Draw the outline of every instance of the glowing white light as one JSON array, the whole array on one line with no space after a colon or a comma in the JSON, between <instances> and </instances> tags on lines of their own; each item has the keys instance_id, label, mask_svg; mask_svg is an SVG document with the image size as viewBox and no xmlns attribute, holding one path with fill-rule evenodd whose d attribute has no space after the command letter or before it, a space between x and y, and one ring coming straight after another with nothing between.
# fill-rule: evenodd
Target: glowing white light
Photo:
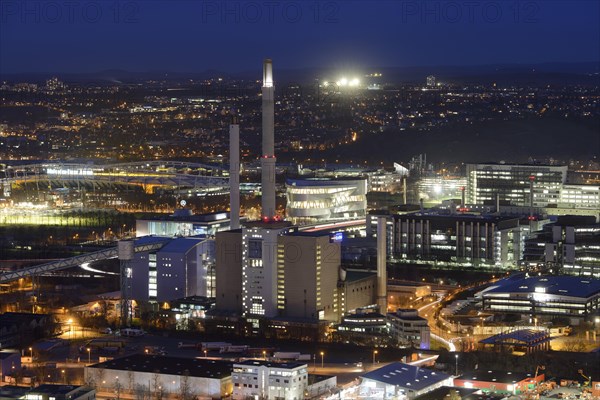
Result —
<instances>
[{"instance_id":1,"label":"glowing white light","mask_svg":"<svg viewBox=\"0 0 600 400\"><path fill-rule=\"evenodd\" d=\"M349 82L350 86L358 86L360 82L358 78L351 79L353 80Z\"/></svg>"},{"instance_id":2,"label":"glowing white light","mask_svg":"<svg viewBox=\"0 0 600 400\"><path fill-rule=\"evenodd\" d=\"M339 80L339 85L342 86L347 86L348 84L348 79L344 77L345 78L341 78L340 82Z\"/></svg>"},{"instance_id":3,"label":"glowing white light","mask_svg":"<svg viewBox=\"0 0 600 400\"><path fill-rule=\"evenodd\" d=\"M326 81L324 83L323 81L323 86L326 87L330 84L328 83L330 82Z\"/></svg>"}]
</instances>

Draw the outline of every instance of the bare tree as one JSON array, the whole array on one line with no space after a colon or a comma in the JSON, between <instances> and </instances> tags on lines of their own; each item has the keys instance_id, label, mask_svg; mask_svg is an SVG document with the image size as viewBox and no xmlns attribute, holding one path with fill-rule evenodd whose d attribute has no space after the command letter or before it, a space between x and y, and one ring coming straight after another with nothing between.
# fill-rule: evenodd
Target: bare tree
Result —
<instances>
[{"instance_id":1,"label":"bare tree","mask_svg":"<svg viewBox=\"0 0 600 400\"><path fill-rule=\"evenodd\" d=\"M145 385L140 384L136 384L134 389L134 393L135 397L136 400L150 400L150 387Z\"/></svg>"},{"instance_id":2,"label":"bare tree","mask_svg":"<svg viewBox=\"0 0 600 400\"><path fill-rule=\"evenodd\" d=\"M122 391L123 387L123 386L119 379L117 378L114 383L114 388L115 398L116 400L120 400L120 395Z\"/></svg>"},{"instance_id":3,"label":"bare tree","mask_svg":"<svg viewBox=\"0 0 600 400\"><path fill-rule=\"evenodd\" d=\"M134 384L135 382L134 373L133 371L129 369L127 373L128 389L129 393L133 393L134 391Z\"/></svg>"},{"instance_id":4,"label":"bare tree","mask_svg":"<svg viewBox=\"0 0 600 400\"><path fill-rule=\"evenodd\" d=\"M152 391L154 394L154 399L156 400L160 400L163 398L164 394L164 389L162 385L160 377L160 373L157 371L153 374L152 385Z\"/></svg>"},{"instance_id":5,"label":"bare tree","mask_svg":"<svg viewBox=\"0 0 600 400\"><path fill-rule=\"evenodd\" d=\"M179 399L184 400L194 400L196 397L189 378L189 370L185 370L183 374L180 378L180 384Z\"/></svg>"}]
</instances>

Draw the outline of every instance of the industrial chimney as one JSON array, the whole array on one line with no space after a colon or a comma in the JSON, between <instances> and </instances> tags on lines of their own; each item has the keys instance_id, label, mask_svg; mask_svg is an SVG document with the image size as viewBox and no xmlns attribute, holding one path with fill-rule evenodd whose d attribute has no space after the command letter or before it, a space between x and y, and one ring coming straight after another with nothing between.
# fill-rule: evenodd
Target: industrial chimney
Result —
<instances>
[{"instance_id":1,"label":"industrial chimney","mask_svg":"<svg viewBox=\"0 0 600 400\"><path fill-rule=\"evenodd\" d=\"M387 247L387 221L385 217L378 217L377 220L377 303L380 309L380 313L384 315L387 313L387 257L386 251Z\"/></svg>"},{"instance_id":2,"label":"industrial chimney","mask_svg":"<svg viewBox=\"0 0 600 400\"><path fill-rule=\"evenodd\" d=\"M239 142L239 124L236 116L234 116L229 127L229 171L230 193L230 229L238 229L240 225L240 206L239 183L240 165Z\"/></svg>"},{"instance_id":3,"label":"industrial chimney","mask_svg":"<svg viewBox=\"0 0 600 400\"><path fill-rule=\"evenodd\" d=\"M263 64L262 108L262 156L261 160L262 208L262 220L266 222L274 220L276 215L275 204L275 173L276 159L274 151L274 88L273 81L272 62L270 59L266 59Z\"/></svg>"}]
</instances>

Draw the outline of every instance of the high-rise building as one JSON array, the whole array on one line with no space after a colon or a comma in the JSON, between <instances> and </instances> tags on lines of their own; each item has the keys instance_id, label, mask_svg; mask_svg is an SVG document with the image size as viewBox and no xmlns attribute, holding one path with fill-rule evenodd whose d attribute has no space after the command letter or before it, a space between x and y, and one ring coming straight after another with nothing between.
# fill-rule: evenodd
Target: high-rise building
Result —
<instances>
[{"instance_id":1,"label":"high-rise building","mask_svg":"<svg viewBox=\"0 0 600 400\"><path fill-rule=\"evenodd\" d=\"M522 254L522 235L518 218L496 216L492 215L484 216L469 214L461 214L441 215L433 213L411 213L413 214L394 215L394 256L400 259L475 265L492 265L508 268L515 268Z\"/></svg>"},{"instance_id":2,"label":"high-rise building","mask_svg":"<svg viewBox=\"0 0 600 400\"><path fill-rule=\"evenodd\" d=\"M467 164L467 202L471 204L482 204L496 201L496 196L499 196L499 200L514 205L522 206L545 207L549 205L555 205L559 202L561 187L566 182L567 174L567 166L508 164Z\"/></svg>"},{"instance_id":3,"label":"high-rise building","mask_svg":"<svg viewBox=\"0 0 600 400\"><path fill-rule=\"evenodd\" d=\"M216 275L216 309L222 312L238 315L242 315L242 229L220 232L216 233L216 267L215 271Z\"/></svg>"},{"instance_id":4,"label":"high-rise building","mask_svg":"<svg viewBox=\"0 0 600 400\"><path fill-rule=\"evenodd\" d=\"M159 250L136 253L131 263L131 296L133 300L162 302L192 296L201 296L210 297L214 296L214 288L215 240L196 237L186 237L184 238L176 238L166 242ZM137 243L143 243L146 239L137 239Z\"/></svg>"},{"instance_id":5,"label":"high-rise building","mask_svg":"<svg viewBox=\"0 0 600 400\"><path fill-rule=\"evenodd\" d=\"M557 222L545 225L541 231L536 232L526 240L523 258L524 264L541 269L551 270L555 272L560 271L565 274L600 277L600 224L596 223L594 217L567 216L559 218Z\"/></svg>"},{"instance_id":6,"label":"high-rise building","mask_svg":"<svg viewBox=\"0 0 600 400\"><path fill-rule=\"evenodd\" d=\"M436 86L436 77L433 75L428 75L426 79L426 84L429 88L430 87Z\"/></svg>"},{"instance_id":7,"label":"high-rise building","mask_svg":"<svg viewBox=\"0 0 600 400\"><path fill-rule=\"evenodd\" d=\"M278 238L277 257L277 306L282 317L335 321L339 320L338 297L338 281L341 258L340 244L331 240L328 232L295 232Z\"/></svg>"},{"instance_id":8,"label":"high-rise building","mask_svg":"<svg viewBox=\"0 0 600 400\"><path fill-rule=\"evenodd\" d=\"M267 223L258 222L246 224L242 231L242 314L246 317L273 317L278 314L277 301L277 287L278 237L286 234L296 229L286 222L271 222Z\"/></svg>"}]
</instances>

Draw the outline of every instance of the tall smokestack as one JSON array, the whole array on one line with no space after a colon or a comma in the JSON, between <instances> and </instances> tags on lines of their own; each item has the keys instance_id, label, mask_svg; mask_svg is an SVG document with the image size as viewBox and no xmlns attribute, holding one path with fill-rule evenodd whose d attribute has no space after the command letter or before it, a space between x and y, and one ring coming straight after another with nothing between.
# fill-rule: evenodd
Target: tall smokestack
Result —
<instances>
[{"instance_id":1,"label":"tall smokestack","mask_svg":"<svg viewBox=\"0 0 600 400\"><path fill-rule=\"evenodd\" d=\"M380 309L380 314L381 312L384 316L387 311L387 271L386 267L387 263L387 242L387 227L386 229L387 221L385 217L378 217L377 232L377 303Z\"/></svg>"},{"instance_id":2,"label":"tall smokestack","mask_svg":"<svg viewBox=\"0 0 600 400\"><path fill-rule=\"evenodd\" d=\"M266 59L263 64L262 108L262 153L261 164L262 174L261 178L262 190L262 210L261 212L263 221L270 221L274 219L276 214L275 205L275 171L276 159L274 151L274 90L272 64L271 59Z\"/></svg>"},{"instance_id":3,"label":"tall smokestack","mask_svg":"<svg viewBox=\"0 0 600 400\"><path fill-rule=\"evenodd\" d=\"M463 186L459 189L461 189L461 211L464 211L465 207L465 189L467 189Z\"/></svg>"},{"instance_id":4,"label":"tall smokestack","mask_svg":"<svg viewBox=\"0 0 600 400\"><path fill-rule=\"evenodd\" d=\"M240 165L239 142L239 124L236 116L234 116L229 127L229 162L230 198L230 229L238 229L240 225L240 206L239 183Z\"/></svg>"},{"instance_id":5,"label":"tall smokestack","mask_svg":"<svg viewBox=\"0 0 600 400\"><path fill-rule=\"evenodd\" d=\"M407 203L407 179L405 176L403 179L403 204L406 205Z\"/></svg>"}]
</instances>

